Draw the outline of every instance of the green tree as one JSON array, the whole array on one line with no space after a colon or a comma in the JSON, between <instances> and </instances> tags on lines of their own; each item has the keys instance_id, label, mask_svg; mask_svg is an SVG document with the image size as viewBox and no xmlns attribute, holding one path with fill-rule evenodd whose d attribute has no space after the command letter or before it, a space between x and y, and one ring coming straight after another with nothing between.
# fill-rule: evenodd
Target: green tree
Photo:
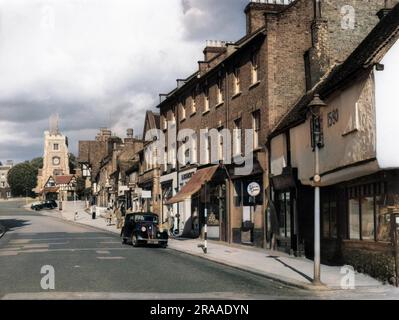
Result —
<instances>
[{"instance_id":1,"label":"green tree","mask_svg":"<svg viewBox=\"0 0 399 320\"><path fill-rule=\"evenodd\" d=\"M76 157L73 153L69 153L69 164L70 172L71 174L75 174L76 172L76 168L78 168L78 163Z\"/></svg>"},{"instance_id":2,"label":"green tree","mask_svg":"<svg viewBox=\"0 0 399 320\"><path fill-rule=\"evenodd\" d=\"M29 196L33 197L35 193L31 190L36 187L37 181L37 168L33 166L30 162L26 161L27 162L21 163L16 165L9 171L7 179L10 186L12 195L15 196Z\"/></svg>"},{"instance_id":3,"label":"green tree","mask_svg":"<svg viewBox=\"0 0 399 320\"><path fill-rule=\"evenodd\" d=\"M39 157L32 159L30 162L30 164L38 170L42 168L43 166L43 157Z\"/></svg>"}]
</instances>

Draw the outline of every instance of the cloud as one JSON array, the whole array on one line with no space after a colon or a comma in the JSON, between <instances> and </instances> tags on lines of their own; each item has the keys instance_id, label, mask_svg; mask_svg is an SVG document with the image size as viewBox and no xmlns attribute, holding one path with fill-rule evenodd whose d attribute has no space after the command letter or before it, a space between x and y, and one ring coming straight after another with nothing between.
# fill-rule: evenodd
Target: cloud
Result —
<instances>
[{"instance_id":1,"label":"cloud","mask_svg":"<svg viewBox=\"0 0 399 320\"><path fill-rule=\"evenodd\" d=\"M238 39L244 31L242 10L245 0L162 0L142 1L118 0L0 0L0 161L10 158L20 161L42 154L43 133L48 127L48 117L55 112L60 114L62 131L69 136L71 151L76 153L78 140L93 138L98 128L102 126L109 126L119 134L124 134L127 127L134 127L136 134L141 134L146 109L153 109L158 102L158 93L170 91L175 84L175 79L188 76L197 69L197 61L202 58L203 45L207 39Z\"/></svg>"}]
</instances>

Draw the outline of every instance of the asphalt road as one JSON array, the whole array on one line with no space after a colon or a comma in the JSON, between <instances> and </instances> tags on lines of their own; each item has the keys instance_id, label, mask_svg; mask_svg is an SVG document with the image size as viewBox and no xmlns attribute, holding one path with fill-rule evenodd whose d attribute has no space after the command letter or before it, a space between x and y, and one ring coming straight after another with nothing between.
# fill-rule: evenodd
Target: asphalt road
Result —
<instances>
[{"instance_id":1,"label":"asphalt road","mask_svg":"<svg viewBox=\"0 0 399 320\"><path fill-rule=\"evenodd\" d=\"M334 298L334 295L312 292L280 284L265 278L224 266L199 258L183 254L170 249L154 248L136 248L126 245L122 245L118 236L92 228L73 224L54 218L27 211L20 207L24 203L18 202L0 202L0 221L8 230L0 240L0 298L7 299L214 299L222 298L231 299L295 299ZM41 288L42 267L48 265L54 268L55 290L45 290Z\"/></svg>"}]
</instances>

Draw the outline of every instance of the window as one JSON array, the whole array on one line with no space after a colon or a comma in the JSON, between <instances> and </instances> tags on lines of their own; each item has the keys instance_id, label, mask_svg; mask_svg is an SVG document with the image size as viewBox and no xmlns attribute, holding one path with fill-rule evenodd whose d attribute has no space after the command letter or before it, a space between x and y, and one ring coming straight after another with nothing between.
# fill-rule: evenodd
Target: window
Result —
<instances>
[{"instance_id":1,"label":"window","mask_svg":"<svg viewBox=\"0 0 399 320\"><path fill-rule=\"evenodd\" d=\"M223 81L223 79L221 76L218 80L217 89L217 105L223 103L224 99Z\"/></svg>"},{"instance_id":2,"label":"window","mask_svg":"<svg viewBox=\"0 0 399 320\"><path fill-rule=\"evenodd\" d=\"M59 149L59 144L55 143L54 145L53 143L53 149L54 151L58 151Z\"/></svg>"},{"instance_id":3,"label":"window","mask_svg":"<svg viewBox=\"0 0 399 320\"><path fill-rule=\"evenodd\" d=\"M162 125L162 129L165 130L167 129L167 119L165 115L162 116L162 122L161 120Z\"/></svg>"},{"instance_id":4,"label":"window","mask_svg":"<svg viewBox=\"0 0 399 320\"><path fill-rule=\"evenodd\" d=\"M283 192L278 195L278 209L279 229L279 233L280 237L286 238L291 236L291 193L287 192Z\"/></svg>"},{"instance_id":5,"label":"window","mask_svg":"<svg viewBox=\"0 0 399 320\"><path fill-rule=\"evenodd\" d=\"M233 134L234 138L233 146L234 150L234 155L240 155L241 153L242 143L241 138L242 134L241 132L242 122L241 118L234 120L234 130Z\"/></svg>"},{"instance_id":6,"label":"window","mask_svg":"<svg viewBox=\"0 0 399 320\"><path fill-rule=\"evenodd\" d=\"M218 159L222 161L224 160L224 139L222 134L223 128L224 127L221 127L218 129L219 133L218 139L219 145L218 150L219 156L218 154Z\"/></svg>"},{"instance_id":7,"label":"window","mask_svg":"<svg viewBox=\"0 0 399 320\"><path fill-rule=\"evenodd\" d=\"M204 89L204 113L208 111L209 111L209 88L206 86Z\"/></svg>"},{"instance_id":8,"label":"window","mask_svg":"<svg viewBox=\"0 0 399 320\"><path fill-rule=\"evenodd\" d=\"M259 53L258 51L254 53L253 53L251 61L251 68L252 84L256 84L259 80Z\"/></svg>"},{"instance_id":9,"label":"window","mask_svg":"<svg viewBox=\"0 0 399 320\"><path fill-rule=\"evenodd\" d=\"M337 238L337 203L336 194L335 190L330 190L323 194L322 197L321 211L322 217L322 232L323 238L328 239L333 239Z\"/></svg>"},{"instance_id":10,"label":"window","mask_svg":"<svg viewBox=\"0 0 399 320\"><path fill-rule=\"evenodd\" d=\"M259 143L260 125L260 111L258 110L253 113L252 112L253 130L253 148L255 149L259 147Z\"/></svg>"},{"instance_id":11,"label":"window","mask_svg":"<svg viewBox=\"0 0 399 320\"><path fill-rule=\"evenodd\" d=\"M386 241L389 237L389 232L387 232L386 218L383 202L384 197L382 196L385 191L385 187L383 183L373 183L349 188L348 193L349 233L349 239L354 240L367 240Z\"/></svg>"},{"instance_id":12,"label":"window","mask_svg":"<svg viewBox=\"0 0 399 320\"><path fill-rule=\"evenodd\" d=\"M191 96L191 113L194 114L196 113L196 93L194 89Z\"/></svg>"},{"instance_id":13,"label":"window","mask_svg":"<svg viewBox=\"0 0 399 320\"><path fill-rule=\"evenodd\" d=\"M241 89L240 88L240 70L237 66L234 71L234 79L233 77L234 83L234 91L233 91L235 95L240 93Z\"/></svg>"},{"instance_id":14,"label":"window","mask_svg":"<svg viewBox=\"0 0 399 320\"><path fill-rule=\"evenodd\" d=\"M186 118L186 109L185 102L181 102L180 104L181 108L181 120L185 120Z\"/></svg>"}]
</instances>

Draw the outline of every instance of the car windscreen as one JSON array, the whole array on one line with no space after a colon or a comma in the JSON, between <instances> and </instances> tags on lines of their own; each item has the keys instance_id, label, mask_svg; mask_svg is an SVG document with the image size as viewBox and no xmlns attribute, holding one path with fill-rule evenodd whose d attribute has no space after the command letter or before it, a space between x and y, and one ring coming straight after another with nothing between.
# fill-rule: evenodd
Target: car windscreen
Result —
<instances>
[{"instance_id":1,"label":"car windscreen","mask_svg":"<svg viewBox=\"0 0 399 320\"><path fill-rule=\"evenodd\" d=\"M148 215L136 215L135 218L135 222L147 222L158 223L158 218L156 216Z\"/></svg>"}]
</instances>

